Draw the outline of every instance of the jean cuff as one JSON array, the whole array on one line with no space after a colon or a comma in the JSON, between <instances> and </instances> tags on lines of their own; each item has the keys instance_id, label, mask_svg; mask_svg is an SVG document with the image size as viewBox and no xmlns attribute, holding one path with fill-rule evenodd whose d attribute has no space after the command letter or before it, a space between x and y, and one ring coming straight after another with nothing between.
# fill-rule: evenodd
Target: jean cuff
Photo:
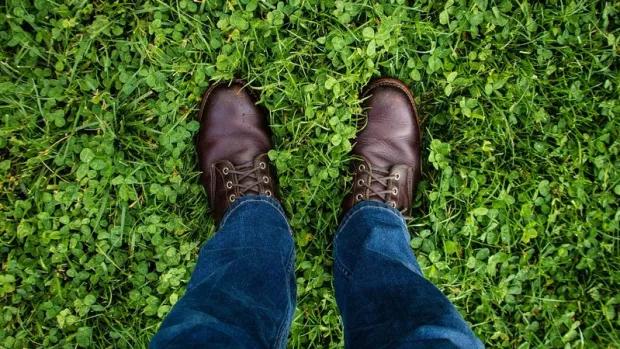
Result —
<instances>
[{"instance_id":1,"label":"jean cuff","mask_svg":"<svg viewBox=\"0 0 620 349\"><path fill-rule=\"evenodd\" d=\"M270 206L277 210L280 214L288 227L288 219L285 212L280 203L280 202L271 197L264 195L245 195L238 199L230 205L222 219L219 229L221 230L224 226L231 215L237 210L246 205L253 204L258 204L260 205L265 204Z\"/></svg>"},{"instance_id":2,"label":"jean cuff","mask_svg":"<svg viewBox=\"0 0 620 349\"><path fill-rule=\"evenodd\" d=\"M345 229L347 225L353 216L362 211L376 211L378 210L393 215L402 222L403 227L406 229L406 222L405 218L402 213L394 208L390 205L381 202L373 201L361 201L353 206L349 211L343 218L339 227L336 233L335 237L337 237L341 231Z\"/></svg>"}]
</instances>

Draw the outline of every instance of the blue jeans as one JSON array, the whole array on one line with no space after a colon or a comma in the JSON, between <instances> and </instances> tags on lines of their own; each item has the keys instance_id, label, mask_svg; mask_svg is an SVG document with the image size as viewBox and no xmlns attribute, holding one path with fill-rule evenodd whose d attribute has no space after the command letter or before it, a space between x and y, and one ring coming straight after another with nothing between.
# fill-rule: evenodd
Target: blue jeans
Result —
<instances>
[{"instance_id":1,"label":"blue jeans","mask_svg":"<svg viewBox=\"0 0 620 349\"><path fill-rule=\"evenodd\" d=\"M151 348L285 348L295 308L296 295L294 242L284 211L276 200L262 196L246 196L235 202L228 210L217 233L202 249L185 294L174 306L151 341ZM387 205L375 202L361 202L351 209L344 218L335 237L335 285L337 302L343 319L346 347L358 349L397 348L483 348L483 346L451 303L435 286L425 279L409 246L410 238L402 214Z\"/></svg>"}]
</instances>

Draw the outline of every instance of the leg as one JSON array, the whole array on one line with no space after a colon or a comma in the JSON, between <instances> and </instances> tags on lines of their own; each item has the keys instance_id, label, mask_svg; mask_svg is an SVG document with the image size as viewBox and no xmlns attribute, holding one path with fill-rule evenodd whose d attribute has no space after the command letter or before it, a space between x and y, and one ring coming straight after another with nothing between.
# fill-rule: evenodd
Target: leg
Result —
<instances>
[{"instance_id":1,"label":"leg","mask_svg":"<svg viewBox=\"0 0 620 349\"><path fill-rule=\"evenodd\" d=\"M282 207L278 204L277 178L266 154L271 150L270 132L265 110L257 105L258 95L242 81L212 85L204 95L198 115L200 126L196 140L199 167L202 171L201 180L207 192L213 217L220 227L218 232L203 248L185 294L175 305L164 321L151 343L151 348L284 348L293 316L296 293L293 240Z\"/></svg>"},{"instance_id":2,"label":"leg","mask_svg":"<svg viewBox=\"0 0 620 349\"><path fill-rule=\"evenodd\" d=\"M360 95L366 115L365 128L358 132L355 146L351 149L354 156L352 189L342 202L345 215L335 239L335 278L336 298L343 318L346 348L482 348L482 343L478 340L448 299L424 277L409 247L410 238L405 225L404 216L412 205L416 185L420 178L420 131L417 111L413 95L405 84L395 79L381 78L370 83Z\"/></svg>"},{"instance_id":3,"label":"leg","mask_svg":"<svg viewBox=\"0 0 620 349\"><path fill-rule=\"evenodd\" d=\"M294 271L294 253L293 240L283 210L275 200L262 196L246 196L232 204L223 219L220 229L212 239L203 247L185 294L175 305L161 325L151 344L151 348L284 348L295 308L296 285Z\"/></svg>"},{"instance_id":4,"label":"leg","mask_svg":"<svg viewBox=\"0 0 620 349\"><path fill-rule=\"evenodd\" d=\"M335 239L335 278L336 298L343 318L347 348L483 348L482 344L475 336L467 324L448 299L431 283L425 279L409 246L410 237L401 213L385 204L367 201L354 206L343 220Z\"/></svg>"}]
</instances>

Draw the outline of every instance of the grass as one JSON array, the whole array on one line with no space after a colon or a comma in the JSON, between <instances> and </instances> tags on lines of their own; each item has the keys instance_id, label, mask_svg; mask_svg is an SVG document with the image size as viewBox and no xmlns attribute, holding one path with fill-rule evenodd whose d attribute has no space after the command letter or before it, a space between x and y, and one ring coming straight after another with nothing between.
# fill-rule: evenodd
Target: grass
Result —
<instances>
[{"instance_id":1,"label":"grass","mask_svg":"<svg viewBox=\"0 0 620 349\"><path fill-rule=\"evenodd\" d=\"M201 245L215 232L204 191L199 183L192 140L198 126L195 120L198 102L211 81L241 77L262 92L261 103L270 109L276 150L271 153L280 177L284 207L290 215L297 246L298 307L289 339L290 348L342 348L344 343L332 285L332 238L338 223L339 205L350 177L346 171L360 105L356 93L373 77L384 75L402 78L416 94L423 123L424 171L411 222L412 246L427 276L453 301L488 347L527 348L620 348L620 252L620 137L620 3L613 1L558 0L538 1L332 1L306 0L152 1L6 0L0 4L0 348L74 347L127 348L146 346L164 316L183 293Z\"/></svg>"}]
</instances>

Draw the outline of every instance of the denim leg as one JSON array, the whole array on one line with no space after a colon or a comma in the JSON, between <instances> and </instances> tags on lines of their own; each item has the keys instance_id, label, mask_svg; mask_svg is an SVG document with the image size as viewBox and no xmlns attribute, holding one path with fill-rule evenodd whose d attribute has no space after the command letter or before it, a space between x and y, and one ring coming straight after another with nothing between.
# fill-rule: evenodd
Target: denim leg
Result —
<instances>
[{"instance_id":1,"label":"denim leg","mask_svg":"<svg viewBox=\"0 0 620 349\"><path fill-rule=\"evenodd\" d=\"M296 286L294 271L294 245L289 226L282 208L275 200L264 196L246 196L231 205L223 219L219 230L202 249L184 296L176 303L161 325L151 342L150 348L285 348L295 308Z\"/></svg>"},{"instance_id":2,"label":"denim leg","mask_svg":"<svg viewBox=\"0 0 620 349\"><path fill-rule=\"evenodd\" d=\"M445 295L424 277L409 245L410 237L401 213L385 204L374 202L360 202L344 218L335 237L335 279L336 299L343 319L346 347L358 349L371 348L483 348L482 343L476 338L471 329Z\"/></svg>"}]
</instances>

